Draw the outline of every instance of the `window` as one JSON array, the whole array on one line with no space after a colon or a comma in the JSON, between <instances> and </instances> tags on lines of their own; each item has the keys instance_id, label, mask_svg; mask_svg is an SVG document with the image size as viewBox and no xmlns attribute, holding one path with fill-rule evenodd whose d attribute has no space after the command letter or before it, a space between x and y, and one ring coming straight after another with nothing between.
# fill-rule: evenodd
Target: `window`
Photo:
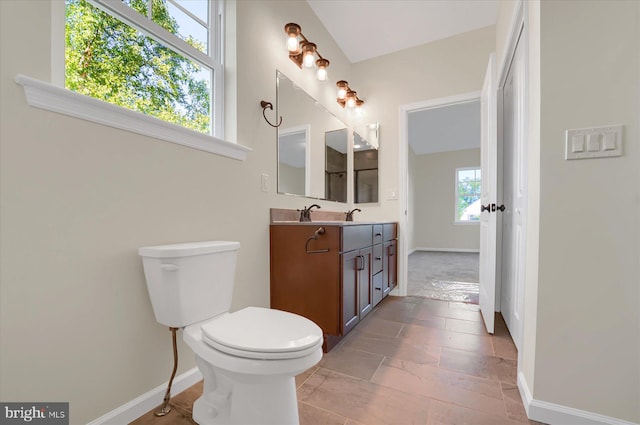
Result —
<instances>
[{"instance_id":1,"label":"window","mask_svg":"<svg viewBox=\"0 0 640 425\"><path fill-rule=\"evenodd\" d=\"M222 138L222 81L223 71L221 58L222 34L222 0L66 0L65 39L65 87L70 90L139 112L206 134Z\"/></svg>"},{"instance_id":2,"label":"window","mask_svg":"<svg viewBox=\"0 0 640 425\"><path fill-rule=\"evenodd\" d=\"M462 223L466 223L479 222L480 218L481 196L481 168L456 168L456 185L455 208L455 222Z\"/></svg>"}]
</instances>

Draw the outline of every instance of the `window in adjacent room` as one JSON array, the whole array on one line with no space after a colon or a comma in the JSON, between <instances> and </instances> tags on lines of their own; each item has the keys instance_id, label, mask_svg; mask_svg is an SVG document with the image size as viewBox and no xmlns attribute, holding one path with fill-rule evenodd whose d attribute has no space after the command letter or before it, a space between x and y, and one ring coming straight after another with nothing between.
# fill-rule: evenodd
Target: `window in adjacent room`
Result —
<instances>
[{"instance_id":1,"label":"window in adjacent room","mask_svg":"<svg viewBox=\"0 0 640 425\"><path fill-rule=\"evenodd\" d=\"M65 87L70 90L139 112L206 134L222 138L222 33L222 0L66 0L65 39Z\"/></svg>"},{"instance_id":2,"label":"window in adjacent room","mask_svg":"<svg viewBox=\"0 0 640 425\"><path fill-rule=\"evenodd\" d=\"M456 168L455 217L455 221L459 223L464 223L479 222L480 218L481 194L481 169L477 167L471 168Z\"/></svg>"}]
</instances>

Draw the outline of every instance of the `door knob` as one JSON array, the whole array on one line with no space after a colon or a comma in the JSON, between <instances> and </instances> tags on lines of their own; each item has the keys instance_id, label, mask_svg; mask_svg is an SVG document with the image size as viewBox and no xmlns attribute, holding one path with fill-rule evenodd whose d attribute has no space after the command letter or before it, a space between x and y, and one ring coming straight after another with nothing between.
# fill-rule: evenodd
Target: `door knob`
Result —
<instances>
[{"instance_id":1,"label":"door knob","mask_svg":"<svg viewBox=\"0 0 640 425\"><path fill-rule=\"evenodd\" d=\"M482 205L481 206L481 212L482 212L486 211L491 212L491 204L487 204L486 206Z\"/></svg>"}]
</instances>

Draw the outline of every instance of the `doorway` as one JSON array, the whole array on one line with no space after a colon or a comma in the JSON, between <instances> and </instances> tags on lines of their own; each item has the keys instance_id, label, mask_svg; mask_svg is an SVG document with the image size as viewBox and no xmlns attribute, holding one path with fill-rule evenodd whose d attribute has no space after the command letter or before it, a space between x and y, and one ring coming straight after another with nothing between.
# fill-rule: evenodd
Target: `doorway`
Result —
<instances>
[{"instance_id":1,"label":"doorway","mask_svg":"<svg viewBox=\"0 0 640 425\"><path fill-rule=\"evenodd\" d=\"M520 5L514 10L513 25L506 50L505 57L499 66L497 84L499 88L499 133L500 139L498 168L502 171L504 159L514 166L506 172L512 176L498 175L498 181L511 178L519 200L515 201L511 198L511 214L503 221L518 220L511 223L511 229L501 233L497 242L497 255L493 265L495 276L491 283L495 286L495 311L500 312L504 306L510 322L510 331L517 347L520 347L524 318L524 264L526 240L526 221L527 161L526 138L528 129L527 118L527 45L526 10ZM400 184L399 221L399 280L398 295L408 295L408 258L413 248L413 231L416 221L412 200L409 195L413 184L407 171L410 158L408 140L408 116L411 111L447 105L479 98L479 92L400 106L399 180ZM511 127L516 138L513 151L506 154L506 159L502 155L502 143L510 130L502 128L503 120L510 120L502 115L502 108L511 109L512 117ZM505 105L503 95L508 73L511 68L520 70L512 73L512 79L515 89L505 100L512 105ZM501 247L503 241L507 244L511 243L510 251L511 259L503 259ZM496 205L498 209L503 205L505 192L500 188L497 193ZM501 213L498 230L501 232L503 222ZM504 290L512 291L512 295L501 296ZM500 282L505 275L505 283Z\"/></svg>"},{"instance_id":2,"label":"doorway","mask_svg":"<svg viewBox=\"0 0 640 425\"><path fill-rule=\"evenodd\" d=\"M406 153L407 157L406 175L407 193L407 207L403 213L407 220L404 226L405 254L399 257L400 263L404 260L407 285L398 291L405 294L442 300L478 303L479 201L480 169L480 112L479 91L406 106L405 122L407 131Z\"/></svg>"}]
</instances>

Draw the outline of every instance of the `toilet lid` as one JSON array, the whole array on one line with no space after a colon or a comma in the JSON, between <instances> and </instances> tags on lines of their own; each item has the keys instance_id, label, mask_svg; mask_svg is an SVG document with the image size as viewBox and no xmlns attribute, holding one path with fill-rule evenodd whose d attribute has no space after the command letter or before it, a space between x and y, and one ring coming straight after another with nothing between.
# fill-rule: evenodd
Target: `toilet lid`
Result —
<instances>
[{"instance_id":1,"label":"toilet lid","mask_svg":"<svg viewBox=\"0 0 640 425\"><path fill-rule=\"evenodd\" d=\"M220 316L202 325L203 338L210 346L230 354L253 358L288 358L306 355L309 349L314 349L321 344L323 337L322 331L313 321L298 315L278 310L255 307L248 307L236 312Z\"/></svg>"}]
</instances>

